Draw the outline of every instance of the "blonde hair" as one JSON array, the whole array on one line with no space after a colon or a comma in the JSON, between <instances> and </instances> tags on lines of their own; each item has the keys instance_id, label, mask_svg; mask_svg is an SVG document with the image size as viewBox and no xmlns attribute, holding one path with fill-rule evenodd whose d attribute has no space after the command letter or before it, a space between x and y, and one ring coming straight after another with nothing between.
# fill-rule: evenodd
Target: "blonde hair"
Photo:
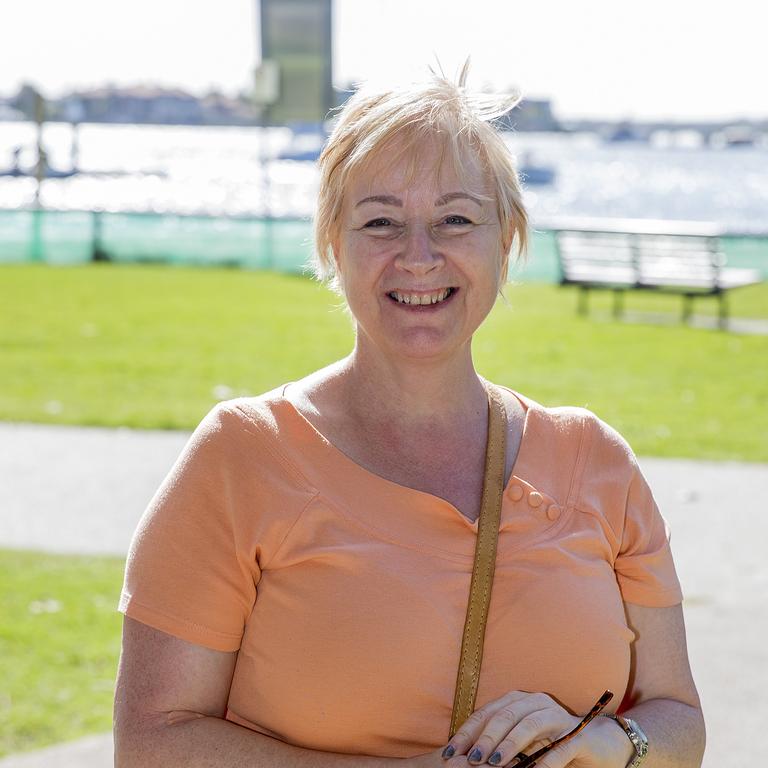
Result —
<instances>
[{"instance_id":1,"label":"blonde hair","mask_svg":"<svg viewBox=\"0 0 768 768\"><path fill-rule=\"evenodd\" d=\"M510 254L516 242L516 258L521 259L526 254L528 218L522 200L522 192L513 156L491 121L505 114L519 102L519 97L469 93L465 87L468 65L467 61L456 83L431 70L431 77L423 83L388 90L360 89L342 107L335 126L319 158L320 179L314 224L315 250L311 264L315 275L339 291L332 245L337 235L344 192L351 174L364 168L382 151L398 146L398 154L407 152L428 137L438 137L443 143L443 155L447 150L460 178L466 178L464 157L470 152L477 157L488 175L494 193L501 230L502 257L505 263L500 282L506 281Z\"/></svg>"}]
</instances>

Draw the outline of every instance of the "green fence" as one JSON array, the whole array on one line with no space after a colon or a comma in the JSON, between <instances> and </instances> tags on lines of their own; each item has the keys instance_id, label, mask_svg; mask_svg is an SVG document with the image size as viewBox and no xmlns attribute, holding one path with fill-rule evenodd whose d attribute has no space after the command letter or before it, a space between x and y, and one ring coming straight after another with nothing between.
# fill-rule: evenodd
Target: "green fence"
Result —
<instances>
[{"instance_id":1,"label":"green fence","mask_svg":"<svg viewBox=\"0 0 768 768\"><path fill-rule=\"evenodd\" d=\"M39 262L62 265L87 263L91 261L140 262L232 266L256 269L271 269L284 272L302 272L311 249L311 224L307 219L197 216L151 213L33 210L0 210L0 263L23 262ZM514 271L513 279L553 282L559 278L553 233L546 231L534 231L527 265ZM760 269L764 278L768 280L768 236L733 236L723 238L721 243L730 265Z\"/></svg>"},{"instance_id":2,"label":"green fence","mask_svg":"<svg viewBox=\"0 0 768 768\"><path fill-rule=\"evenodd\" d=\"M53 264L80 264L92 261L169 263L232 266L293 272L301 271L310 250L311 228L309 221L297 219L234 218L146 213L123 213L66 211L2 210L0 214L0 262L41 262Z\"/></svg>"}]
</instances>

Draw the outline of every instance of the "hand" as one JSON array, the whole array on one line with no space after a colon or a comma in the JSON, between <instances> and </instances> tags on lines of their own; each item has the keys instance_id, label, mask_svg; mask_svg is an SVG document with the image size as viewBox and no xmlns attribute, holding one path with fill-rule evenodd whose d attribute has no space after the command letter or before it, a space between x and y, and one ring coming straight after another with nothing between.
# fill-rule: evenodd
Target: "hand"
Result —
<instances>
[{"instance_id":1,"label":"hand","mask_svg":"<svg viewBox=\"0 0 768 768\"><path fill-rule=\"evenodd\" d=\"M517 754L529 754L553 741L576 726L581 719L572 715L546 694L513 691L474 712L459 729L449 743L455 750L454 755L467 756L463 765L480 765L515 766ZM540 768L614 768L626 765L634 753L633 747L620 727L608 718L597 718L580 733L565 743L545 754L536 764ZM443 765L452 763L455 757Z\"/></svg>"},{"instance_id":2,"label":"hand","mask_svg":"<svg viewBox=\"0 0 768 768\"><path fill-rule=\"evenodd\" d=\"M386 764L387 768L468 768L467 760L465 755L457 755L449 759L443 758L442 754L444 747L443 745L436 750L407 758L393 759Z\"/></svg>"}]
</instances>

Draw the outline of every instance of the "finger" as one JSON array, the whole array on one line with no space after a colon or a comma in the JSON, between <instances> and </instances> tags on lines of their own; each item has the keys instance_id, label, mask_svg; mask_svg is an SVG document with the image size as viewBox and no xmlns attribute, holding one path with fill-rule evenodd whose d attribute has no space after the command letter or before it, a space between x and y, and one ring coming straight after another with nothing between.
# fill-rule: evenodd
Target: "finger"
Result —
<instances>
[{"instance_id":1,"label":"finger","mask_svg":"<svg viewBox=\"0 0 768 768\"><path fill-rule=\"evenodd\" d=\"M520 753L532 754L540 746L548 745L577 722L573 717L560 707L537 710L519 718L513 707L507 707L494 717L469 753L469 762L478 762L472 758L479 756L472 751L477 748L483 760L487 760L492 765L506 765L512 758Z\"/></svg>"},{"instance_id":2,"label":"finger","mask_svg":"<svg viewBox=\"0 0 768 768\"><path fill-rule=\"evenodd\" d=\"M500 765L505 762L504 758L515 755L531 743L537 735L536 730L539 726L542 711L538 710L531 711L519 703L508 705L500 709L489 719L484 728L467 751L469 762L474 763L484 762L494 756L493 765ZM527 723L522 733L531 732L531 737L526 739L519 738L515 741L509 741L505 750L500 750L499 746L524 723ZM494 755L496 751L500 752L499 756ZM513 749L515 745L519 746Z\"/></svg>"},{"instance_id":3,"label":"finger","mask_svg":"<svg viewBox=\"0 0 768 768\"><path fill-rule=\"evenodd\" d=\"M468 764L467 762L466 755L458 755L448 760L444 761L443 768L467 768Z\"/></svg>"},{"instance_id":4,"label":"finger","mask_svg":"<svg viewBox=\"0 0 768 768\"><path fill-rule=\"evenodd\" d=\"M565 768L571 764L577 757L579 752L577 741L573 740L552 749L536 762L536 768Z\"/></svg>"},{"instance_id":5,"label":"finger","mask_svg":"<svg viewBox=\"0 0 768 768\"><path fill-rule=\"evenodd\" d=\"M612 729L606 729L605 725L611 725L612 721L599 717L600 722L593 724L570 740L551 750L536 763L537 768L560 768L577 764L584 765L626 765L631 756L626 755L627 740L613 741L614 734ZM624 735L622 731L618 729L619 734Z\"/></svg>"},{"instance_id":6,"label":"finger","mask_svg":"<svg viewBox=\"0 0 768 768\"><path fill-rule=\"evenodd\" d=\"M519 763L527 758L529 754L546 745L544 742L534 742L526 753L522 752L509 756L504 762L494 763L490 764L502 768L506 768L507 765L510 768L515 768Z\"/></svg>"},{"instance_id":7,"label":"finger","mask_svg":"<svg viewBox=\"0 0 768 768\"><path fill-rule=\"evenodd\" d=\"M447 744L445 750L452 746L455 754L467 754L468 747L473 744L482 732L488 721L501 709L505 706L519 701L533 698L536 694L518 691L511 691L503 696L486 704L472 713L456 732Z\"/></svg>"}]
</instances>

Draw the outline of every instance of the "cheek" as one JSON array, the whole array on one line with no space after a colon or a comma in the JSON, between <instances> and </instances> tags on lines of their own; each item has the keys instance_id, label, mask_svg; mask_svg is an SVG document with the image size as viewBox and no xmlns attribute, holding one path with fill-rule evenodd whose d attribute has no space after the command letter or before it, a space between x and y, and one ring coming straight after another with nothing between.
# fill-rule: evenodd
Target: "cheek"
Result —
<instances>
[{"instance_id":1,"label":"cheek","mask_svg":"<svg viewBox=\"0 0 768 768\"><path fill-rule=\"evenodd\" d=\"M372 275L376 273L390 260L398 253L398 246L396 241L383 238L379 239L365 236L357 233L350 233L344 240L342 259L337 260L337 269L345 271L349 274L356 273L360 275Z\"/></svg>"},{"instance_id":2,"label":"cheek","mask_svg":"<svg viewBox=\"0 0 768 768\"><path fill-rule=\"evenodd\" d=\"M482 283L487 283L499 286L502 278L504 263L503 253L497 237L490 233L479 232L471 234L455 248L451 248L447 251L455 256L456 261L472 271L475 279Z\"/></svg>"},{"instance_id":3,"label":"cheek","mask_svg":"<svg viewBox=\"0 0 768 768\"><path fill-rule=\"evenodd\" d=\"M387 259L382 255L381 243L371 243L370 238L363 238L355 233L351 233L343 238L342 245L337 261L337 270L338 280L344 294L347 304L354 313L355 307L362 307L374 299L375 288Z\"/></svg>"}]
</instances>

